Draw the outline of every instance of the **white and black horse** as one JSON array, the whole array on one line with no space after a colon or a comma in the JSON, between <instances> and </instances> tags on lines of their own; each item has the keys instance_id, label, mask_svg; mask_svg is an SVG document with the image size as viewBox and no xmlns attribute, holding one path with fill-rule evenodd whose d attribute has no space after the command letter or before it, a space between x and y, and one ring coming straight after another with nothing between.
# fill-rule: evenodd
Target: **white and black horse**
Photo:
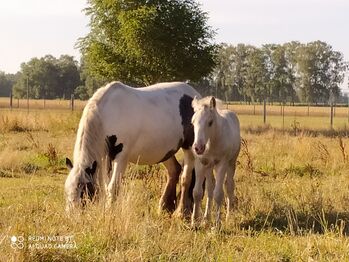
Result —
<instances>
[{"instance_id":1,"label":"white and black horse","mask_svg":"<svg viewBox=\"0 0 349 262\"><path fill-rule=\"evenodd\" d=\"M66 163L70 171L65 183L65 192L68 210L75 206L81 204L85 193L91 198L95 196L105 195L107 204L111 205L116 198L119 184L129 162L140 164L150 165L162 162L168 171L168 177L166 186L160 201L160 209L171 211L175 210L176 196L176 186L181 172L181 168L174 155L181 147L184 153L183 170L181 181L181 195L176 214L181 216L188 206L188 192L194 166L194 157L191 148L194 137L193 128L191 124L191 118L194 112L191 104L194 96L200 96L192 87L187 84L179 82L163 83L141 88L134 88L119 82L113 82L97 90L85 107L79 124L74 151L74 166L70 160L66 158Z\"/></svg>"}]
</instances>

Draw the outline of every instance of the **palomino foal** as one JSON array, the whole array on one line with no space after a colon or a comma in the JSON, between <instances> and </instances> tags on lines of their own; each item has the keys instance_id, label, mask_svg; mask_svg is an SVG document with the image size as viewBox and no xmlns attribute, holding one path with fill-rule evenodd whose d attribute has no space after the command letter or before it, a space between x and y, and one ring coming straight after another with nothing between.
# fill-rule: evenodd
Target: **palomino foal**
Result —
<instances>
[{"instance_id":1,"label":"palomino foal","mask_svg":"<svg viewBox=\"0 0 349 262\"><path fill-rule=\"evenodd\" d=\"M194 137L193 150L195 153L195 161L196 181L193 193L194 201L194 208L192 216L192 224L194 227L199 216L201 199L202 201L203 191L202 187L204 179L206 178L207 198L207 202L204 217L206 221L210 221L210 215L212 204L212 198L214 198L216 205L216 217L215 219L216 225L220 225L220 210L224 196L223 187L223 183L225 183L226 198L227 206L227 219L233 207L234 195L234 177L236 162L240 149L240 132L239 121L237 117L233 112L226 110L220 110L216 105L216 101L214 97L208 97L201 99L194 97L192 104L194 110L194 114L192 118L192 123L194 127ZM216 181L214 186L213 168L215 170L216 176Z\"/></svg>"}]
</instances>

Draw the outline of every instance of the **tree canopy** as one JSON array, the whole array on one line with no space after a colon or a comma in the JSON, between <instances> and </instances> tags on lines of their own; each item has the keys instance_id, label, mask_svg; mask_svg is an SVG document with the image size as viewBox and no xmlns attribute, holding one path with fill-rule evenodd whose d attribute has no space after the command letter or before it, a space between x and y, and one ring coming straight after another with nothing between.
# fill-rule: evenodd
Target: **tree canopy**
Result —
<instances>
[{"instance_id":1,"label":"tree canopy","mask_svg":"<svg viewBox=\"0 0 349 262\"><path fill-rule=\"evenodd\" d=\"M11 93L12 87L16 80L16 75L11 74L7 74L4 72L0 71L0 97L9 96Z\"/></svg>"},{"instance_id":2,"label":"tree canopy","mask_svg":"<svg viewBox=\"0 0 349 262\"><path fill-rule=\"evenodd\" d=\"M348 63L344 61L343 55L324 42L318 41L305 44L297 42L286 43L281 45L271 44L264 45L259 48L249 45L239 44L235 46L224 44L219 49L217 66L213 72L211 84L219 88L220 96L227 100L261 101L267 99L270 101L298 101L306 103L324 103L329 102L340 95L340 86L343 82L345 74L348 68Z\"/></svg>"},{"instance_id":3,"label":"tree canopy","mask_svg":"<svg viewBox=\"0 0 349 262\"><path fill-rule=\"evenodd\" d=\"M40 58L34 58L26 63L22 63L18 79L14 86L14 95L17 97L25 97L27 94L27 83L29 87L29 96L32 98L69 98L73 94L76 87L80 85L80 75L77 63L72 56L63 55L58 59L50 55Z\"/></svg>"},{"instance_id":4,"label":"tree canopy","mask_svg":"<svg viewBox=\"0 0 349 262\"><path fill-rule=\"evenodd\" d=\"M85 62L88 73L97 79L114 80L120 80L130 84L139 85L150 84L163 81L183 80L198 80L210 73L214 64L216 46L211 41L215 33L207 24L207 14L201 10L199 4L193 0L142 0L138 1L124 0L89 0L86 13L90 18L91 32L78 42Z\"/></svg>"}]
</instances>

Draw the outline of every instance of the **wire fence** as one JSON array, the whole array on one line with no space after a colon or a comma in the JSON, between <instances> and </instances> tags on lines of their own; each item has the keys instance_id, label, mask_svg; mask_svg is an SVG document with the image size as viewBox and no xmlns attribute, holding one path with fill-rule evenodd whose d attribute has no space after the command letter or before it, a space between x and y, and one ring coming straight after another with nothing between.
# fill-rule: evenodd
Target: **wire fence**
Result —
<instances>
[{"instance_id":1,"label":"wire fence","mask_svg":"<svg viewBox=\"0 0 349 262\"><path fill-rule=\"evenodd\" d=\"M267 124L273 127L282 128L301 128L346 129L349 124L349 106L343 105L290 105L258 103L254 104L234 103L225 103L224 108L231 110L237 113L243 125L263 125ZM12 99L8 97L0 97L0 110L19 110L23 111L46 110L61 110L82 111L87 102L76 99L72 96L70 100L28 99Z\"/></svg>"},{"instance_id":2,"label":"wire fence","mask_svg":"<svg viewBox=\"0 0 349 262\"><path fill-rule=\"evenodd\" d=\"M4 97L0 97L0 109L21 110L50 110L83 110L84 106L86 105L87 101L83 101L72 98L68 100L58 99L53 100L47 99L19 99Z\"/></svg>"}]
</instances>

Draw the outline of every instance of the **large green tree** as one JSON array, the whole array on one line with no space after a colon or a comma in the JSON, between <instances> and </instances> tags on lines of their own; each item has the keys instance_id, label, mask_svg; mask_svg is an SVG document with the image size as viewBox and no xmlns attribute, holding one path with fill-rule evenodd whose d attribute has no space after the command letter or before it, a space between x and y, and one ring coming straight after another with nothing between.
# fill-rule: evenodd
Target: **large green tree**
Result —
<instances>
[{"instance_id":1,"label":"large green tree","mask_svg":"<svg viewBox=\"0 0 349 262\"><path fill-rule=\"evenodd\" d=\"M200 5L195 0L142 0L138 1L124 0L88 0L88 6L85 13L90 17L90 33L78 42L89 74L96 79L115 80L120 80L130 84L146 85L161 81L180 80L197 80L209 74L214 64L216 46L211 43L214 33L212 29L207 25L207 14L200 9Z\"/></svg>"}]
</instances>

